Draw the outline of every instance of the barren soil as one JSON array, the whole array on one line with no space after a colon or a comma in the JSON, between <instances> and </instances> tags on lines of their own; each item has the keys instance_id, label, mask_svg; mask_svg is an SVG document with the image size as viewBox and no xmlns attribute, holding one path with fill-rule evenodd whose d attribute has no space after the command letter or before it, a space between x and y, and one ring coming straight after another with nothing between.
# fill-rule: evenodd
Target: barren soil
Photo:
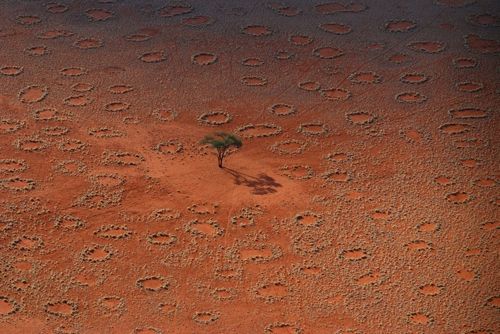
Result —
<instances>
[{"instance_id":1,"label":"barren soil","mask_svg":"<svg viewBox=\"0 0 500 334\"><path fill-rule=\"evenodd\" d=\"M0 4L0 334L99 334L103 333L380 334L492 334L500 332L498 148L500 23L498 2L491 0L452 0L332 2L325 0L220 0L156 1L108 0L74 1L3 0ZM213 149L199 144L201 137L214 131L233 132L242 138L244 147L232 151L220 170Z\"/></svg>"}]
</instances>

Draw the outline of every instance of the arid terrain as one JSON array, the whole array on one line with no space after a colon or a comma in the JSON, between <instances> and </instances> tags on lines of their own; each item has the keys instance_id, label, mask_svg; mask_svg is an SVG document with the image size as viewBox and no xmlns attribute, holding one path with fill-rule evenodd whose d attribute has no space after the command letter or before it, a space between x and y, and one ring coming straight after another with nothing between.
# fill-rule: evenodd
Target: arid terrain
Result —
<instances>
[{"instance_id":1,"label":"arid terrain","mask_svg":"<svg viewBox=\"0 0 500 334\"><path fill-rule=\"evenodd\" d=\"M500 2L493 0L356 0L352 2L320 0L189 0L185 1L129 0L1 0L0 5L0 334L202 334L500 334L499 208ZM232 132L243 139L243 147L232 150L220 169L214 150L199 141L213 131Z\"/></svg>"}]
</instances>

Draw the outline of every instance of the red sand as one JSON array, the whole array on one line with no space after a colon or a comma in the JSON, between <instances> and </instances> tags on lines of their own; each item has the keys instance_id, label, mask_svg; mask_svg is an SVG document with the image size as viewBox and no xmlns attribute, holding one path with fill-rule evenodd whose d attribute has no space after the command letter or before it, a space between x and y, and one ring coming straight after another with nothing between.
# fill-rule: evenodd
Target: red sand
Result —
<instances>
[{"instance_id":1,"label":"red sand","mask_svg":"<svg viewBox=\"0 0 500 334\"><path fill-rule=\"evenodd\" d=\"M332 2L310 1L121 1L117 0L44 2L5 0L0 5L0 333L143 333L339 334L384 333L491 334L499 332L498 223L498 104L499 6L494 0L472 0ZM231 154L219 170L213 150L198 143L205 134L218 130L234 132L243 138L244 146Z\"/></svg>"}]
</instances>

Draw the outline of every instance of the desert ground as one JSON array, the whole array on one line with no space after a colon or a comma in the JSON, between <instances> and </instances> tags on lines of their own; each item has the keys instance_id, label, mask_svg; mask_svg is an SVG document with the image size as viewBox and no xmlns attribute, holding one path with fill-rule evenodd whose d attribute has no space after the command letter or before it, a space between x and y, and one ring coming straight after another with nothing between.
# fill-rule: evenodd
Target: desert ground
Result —
<instances>
[{"instance_id":1,"label":"desert ground","mask_svg":"<svg viewBox=\"0 0 500 334\"><path fill-rule=\"evenodd\" d=\"M185 1L131 0L4 0L0 2L0 334L104 334L108 333L159 334L237 333L242 334L500 334L499 233L499 106L500 4L493 0L357 0L353 2L321 0L189 0ZM241 138L244 146L233 150L218 169L214 148L200 144L201 138L216 131L232 132Z\"/></svg>"}]
</instances>

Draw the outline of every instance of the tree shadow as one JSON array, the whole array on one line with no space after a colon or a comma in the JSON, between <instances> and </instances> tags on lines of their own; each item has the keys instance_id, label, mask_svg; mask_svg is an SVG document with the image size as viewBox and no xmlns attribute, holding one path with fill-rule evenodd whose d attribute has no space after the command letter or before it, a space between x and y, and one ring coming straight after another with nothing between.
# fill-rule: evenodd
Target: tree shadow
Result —
<instances>
[{"instance_id":1,"label":"tree shadow","mask_svg":"<svg viewBox=\"0 0 500 334\"><path fill-rule=\"evenodd\" d=\"M273 193L277 192L277 188L283 186L273 178L264 173L261 173L256 176L252 176L229 168L224 167L223 169L227 172L232 175L234 179L234 183L237 185L243 185L252 188L252 194L260 195L264 195Z\"/></svg>"}]
</instances>

